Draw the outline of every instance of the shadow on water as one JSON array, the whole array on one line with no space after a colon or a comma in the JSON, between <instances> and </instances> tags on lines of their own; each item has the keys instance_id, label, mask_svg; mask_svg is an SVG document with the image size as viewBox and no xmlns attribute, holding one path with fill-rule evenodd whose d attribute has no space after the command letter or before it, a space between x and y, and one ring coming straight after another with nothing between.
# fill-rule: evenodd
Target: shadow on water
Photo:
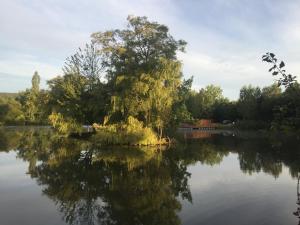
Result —
<instances>
[{"instance_id":1,"label":"shadow on water","mask_svg":"<svg viewBox=\"0 0 300 225\"><path fill-rule=\"evenodd\" d=\"M159 224L170 225L181 224L181 220L178 214L181 210L183 200L192 204L193 200L189 185L189 180L191 175L188 171L188 167L197 163L214 166L221 163L223 159L231 153L237 153L241 171L246 174L262 172L269 174L276 178L282 173L283 166L288 167L291 177L298 181L297 205L300 204L299 186L300 158L300 152L299 145L290 137L286 139L274 137L260 138L245 136L233 136L196 134L202 138L190 140L185 144L180 144L165 151L158 151L152 148L141 148L101 147L88 141L64 138L54 134L49 129L37 130L33 129L20 131L10 130L0 130L0 151L6 152L13 150L17 152L17 157L29 163L27 172L43 189L43 193L55 203L65 222L69 224L120 224L124 225L143 224ZM294 214L299 218L299 206Z\"/></svg>"}]
</instances>

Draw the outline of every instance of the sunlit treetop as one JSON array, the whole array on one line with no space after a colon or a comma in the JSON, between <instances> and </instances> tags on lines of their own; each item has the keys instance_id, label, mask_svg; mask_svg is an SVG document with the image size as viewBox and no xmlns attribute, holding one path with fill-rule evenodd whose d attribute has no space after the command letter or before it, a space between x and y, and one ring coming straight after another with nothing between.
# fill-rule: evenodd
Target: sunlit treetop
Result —
<instances>
[{"instance_id":1,"label":"sunlit treetop","mask_svg":"<svg viewBox=\"0 0 300 225\"><path fill-rule=\"evenodd\" d=\"M99 32L92 34L92 41L97 45L99 54L102 55L103 64L109 72L114 74L117 73L122 74L134 71L138 72L140 70L144 71L149 71L153 70L161 58L172 60L177 60L176 51L185 51L186 42L182 40L175 40L172 35L169 34L169 30L167 26L154 22L149 21L146 17L142 17L128 16L127 20L128 24L126 29L116 29L103 32Z\"/></svg>"}]
</instances>

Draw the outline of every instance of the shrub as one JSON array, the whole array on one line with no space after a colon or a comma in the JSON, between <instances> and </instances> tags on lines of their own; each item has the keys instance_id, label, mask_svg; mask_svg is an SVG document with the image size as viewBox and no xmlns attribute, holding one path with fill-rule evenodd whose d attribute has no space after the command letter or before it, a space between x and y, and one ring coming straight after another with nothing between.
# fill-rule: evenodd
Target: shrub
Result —
<instances>
[{"instance_id":1,"label":"shrub","mask_svg":"<svg viewBox=\"0 0 300 225\"><path fill-rule=\"evenodd\" d=\"M50 123L55 130L62 134L69 134L72 132L76 133L80 133L82 130L82 126L75 121L74 119L68 118L64 118L62 114L58 113L52 113L48 118Z\"/></svg>"},{"instance_id":2,"label":"shrub","mask_svg":"<svg viewBox=\"0 0 300 225\"><path fill-rule=\"evenodd\" d=\"M104 125L93 124L93 126L97 132L95 136L95 141L103 144L112 145L151 145L164 144L167 142L164 140L159 140L155 132L150 128L144 127L142 122L130 116L125 123L116 124L108 125L102 126Z\"/></svg>"}]
</instances>

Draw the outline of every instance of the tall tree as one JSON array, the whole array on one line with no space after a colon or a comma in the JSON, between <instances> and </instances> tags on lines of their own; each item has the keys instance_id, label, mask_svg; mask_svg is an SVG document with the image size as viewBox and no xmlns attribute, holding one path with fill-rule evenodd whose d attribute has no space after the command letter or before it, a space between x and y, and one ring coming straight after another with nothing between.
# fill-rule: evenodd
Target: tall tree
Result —
<instances>
[{"instance_id":1,"label":"tall tree","mask_svg":"<svg viewBox=\"0 0 300 225\"><path fill-rule=\"evenodd\" d=\"M189 110L192 114L194 118L199 118L197 119L204 118L212 118L215 104L223 99L222 91L221 87L212 85L209 85L204 88L201 88L198 93L196 92L192 93L188 101L188 108Z\"/></svg>"},{"instance_id":2,"label":"tall tree","mask_svg":"<svg viewBox=\"0 0 300 225\"><path fill-rule=\"evenodd\" d=\"M261 99L259 103L259 119L264 121L271 122L274 118L274 110L277 104L279 104L282 92L281 88L279 87L277 83L272 84L272 85L262 88L261 95Z\"/></svg>"},{"instance_id":3,"label":"tall tree","mask_svg":"<svg viewBox=\"0 0 300 225\"><path fill-rule=\"evenodd\" d=\"M273 117L272 127L278 129L300 129L300 91L299 84L296 79L297 77L291 74L287 74L285 68L285 63L282 61L279 63L274 53L267 53L262 56L262 60L273 65L269 70L273 76L281 76L276 80L279 86L284 86L285 90L284 92L274 106L273 109L274 112Z\"/></svg>"},{"instance_id":4,"label":"tall tree","mask_svg":"<svg viewBox=\"0 0 300 225\"><path fill-rule=\"evenodd\" d=\"M241 88L240 93L240 97L238 103L238 110L241 115L242 118L248 120L253 120L257 119L259 115L258 112L258 101L260 100L261 96L261 91L259 87L254 87L250 85L249 85Z\"/></svg>"},{"instance_id":5,"label":"tall tree","mask_svg":"<svg viewBox=\"0 0 300 225\"><path fill-rule=\"evenodd\" d=\"M178 91L181 84L181 64L177 59L176 55L177 51L184 51L186 42L182 40L176 40L170 35L167 27L156 22L151 22L145 17L138 17L128 16L128 22L127 29L121 30L114 30L103 32L99 32L92 35L93 41L98 47L98 51L102 58L102 65L106 72L107 85L110 89L111 95L111 117L117 120L125 119L130 116L134 116L141 120L146 124L154 126L159 130L166 124L165 119L169 118L169 113L172 106L176 100Z\"/></svg>"},{"instance_id":6,"label":"tall tree","mask_svg":"<svg viewBox=\"0 0 300 225\"><path fill-rule=\"evenodd\" d=\"M41 105L40 92L40 86L39 88L40 82L40 77L37 71L35 71L32 77L32 87L24 92L20 93L21 94L17 97L22 106L25 117L25 120L30 123L34 123L41 122L42 114L43 109L44 111L44 106Z\"/></svg>"},{"instance_id":7,"label":"tall tree","mask_svg":"<svg viewBox=\"0 0 300 225\"><path fill-rule=\"evenodd\" d=\"M87 78L89 86L90 90L91 89L100 83L101 83L101 79L102 71L103 68L101 58L97 51L96 46L94 42L89 43L91 44L86 44L84 48L79 48L77 52L73 55L67 58L63 67L63 70L64 74L79 74Z\"/></svg>"},{"instance_id":8,"label":"tall tree","mask_svg":"<svg viewBox=\"0 0 300 225\"><path fill-rule=\"evenodd\" d=\"M32 93L33 91L36 95L38 93L40 89L39 84L40 86L40 77L37 71L35 71L33 76L32 79L32 89L31 87Z\"/></svg>"},{"instance_id":9,"label":"tall tree","mask_svg":"<svg viewBox=\"0 0 300 225\"><path fill-rule=\"evenodd\" d=\"M86 88L82 94L82 100L84 104L86 121L89 123L102 121L106 113L108 101L108 92L106 86L103 81L103 67L101 54L99 54L95 42L92 41L90 44L86 44L84 48L79 48L77 52L66 60L65 64L63 68L64 74L77 74L86 78Z\"/></svg>"},{"instance_id":10,"label":"tall tree","mask_svg":"<svg viewBox=\"0 0 300 225\"><path fill-rule=\"evenodd\" d=\"M51 108L51 112L60 113L65 117L71 118L76 120L81 123L84 123L86 118L85 115L85 104L83 96L86 90L87 80L85 77L78 74L67 74L61 77L59 76L47 82L50 88L49 95L50 95L49 104Z\"/></svg>"}]
</instances>

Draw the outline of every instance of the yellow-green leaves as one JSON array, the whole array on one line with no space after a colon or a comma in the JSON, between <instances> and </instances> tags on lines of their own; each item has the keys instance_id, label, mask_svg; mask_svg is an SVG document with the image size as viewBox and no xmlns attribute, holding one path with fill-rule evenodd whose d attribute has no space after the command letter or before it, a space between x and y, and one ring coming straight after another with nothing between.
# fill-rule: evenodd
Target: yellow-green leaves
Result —
<instances>
[{"instance_id":1,"label":"yellow-green leaves","mask_svg":"<svg viewBox=\"0 0 300 225\"><path fill-rule=\"evenodd\" d=\"M53 128L57 131L62 134L68 134L72 132L81 132L82 128L80 124L77 123L74 119L70 118L66 118L60 113L52 113L49 117L49 121Z\"/></svg>"}]
</instances>

